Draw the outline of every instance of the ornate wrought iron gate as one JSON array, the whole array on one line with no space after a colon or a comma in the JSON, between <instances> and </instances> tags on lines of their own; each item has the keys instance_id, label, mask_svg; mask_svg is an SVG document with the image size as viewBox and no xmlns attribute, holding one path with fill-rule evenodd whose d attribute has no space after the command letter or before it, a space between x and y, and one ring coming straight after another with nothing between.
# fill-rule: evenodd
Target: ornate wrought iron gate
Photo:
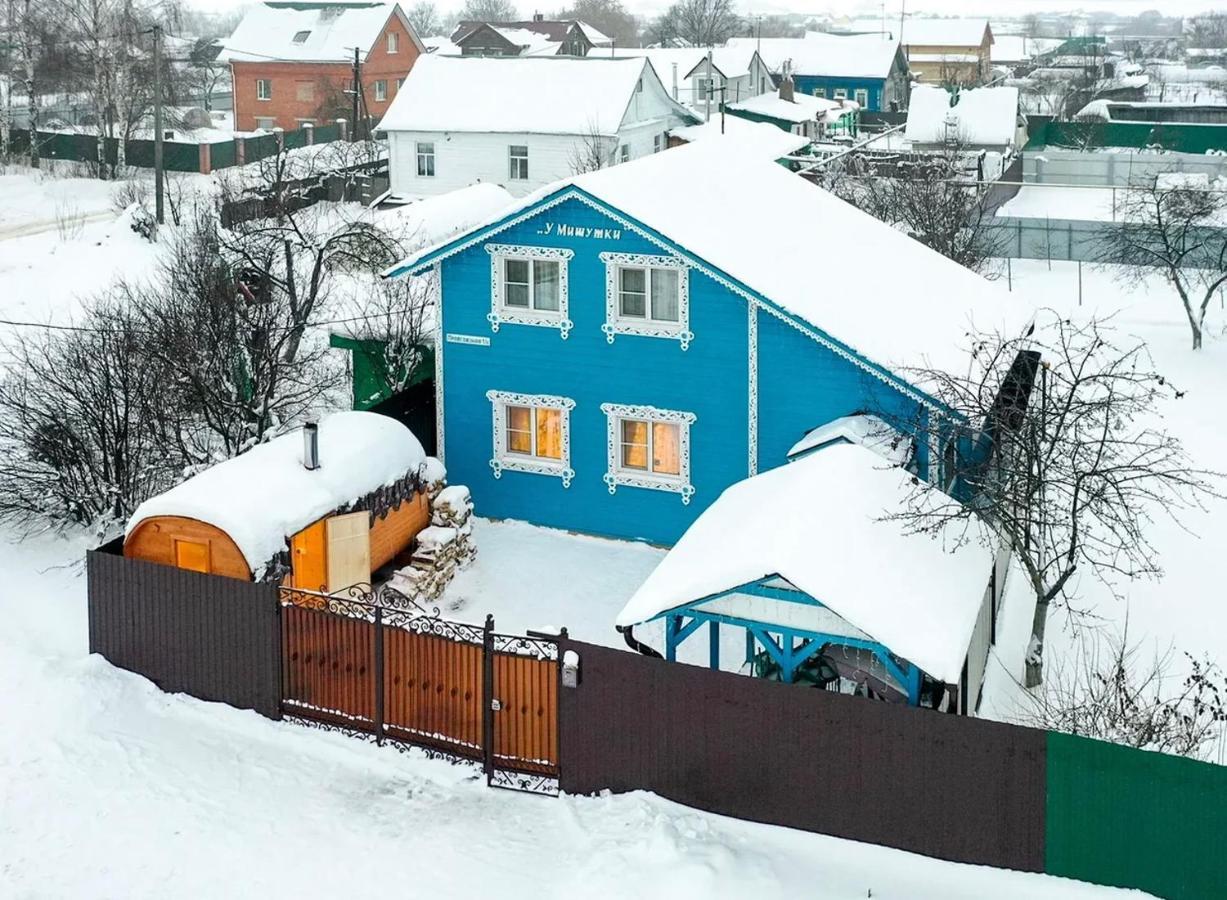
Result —
<instances>
[{"instance_id":1,"label":"ornate wrought iron gate","mask_svg":"<svg viewBox=\"0 0 1227 900\"><path fill-rule=\"evenodd\" d=\"M449 759L481 763L489 785L539 793L558 793L557 693L560 678L558 637L544 634L508 635L495 633L492 616L481 626L442 619L436 610L427 611L394 589L356 585L340 596L286 588L280 593L283 650L282 709L286 718L375 740L413 745Z\"/></svg>"}]
</instances>

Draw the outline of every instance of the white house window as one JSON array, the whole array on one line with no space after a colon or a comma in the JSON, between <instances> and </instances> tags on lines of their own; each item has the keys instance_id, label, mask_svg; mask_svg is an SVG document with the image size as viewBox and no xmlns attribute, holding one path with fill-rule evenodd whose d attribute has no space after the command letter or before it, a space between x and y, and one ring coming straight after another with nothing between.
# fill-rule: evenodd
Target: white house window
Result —
<instances>
[{"instance_id":1,"label":"white house window","mask_svg":"<svg viewBox=\"0 0 1227 900\"><path fill-rule=\"evenodd\" d=\"M653 136L653 152L656 153L662 151L663 135L658 134Z\"/></svg>"},{"instance_id":2,"label":"white house window","mask_svg":"<svg viewBox=\"0 0 1227 900\"><path fill-rule=\"evenodd\" d=\"M574 475L570 458L570 435L569 414L576 404L570 398L547 395L532 395L490 390L486 395L492 404L493 456L490 463L495 478L500 478L503 471L509 470L560 477L564 487L569 487Z\"/></svg>"},{"instance_id":3,"label":"white house window","mask_svg":"<svg viewBox=\"0 0 1227 900\"><path fill-rule=\"evenodd\" d=\"M822 87L818 87L813 89L813 96L819 98L826 98L826 89Z\"/></svg>"},{"instance_id":4,"label":"white house window","mask_svg":"<svg viewBox=\"0 0 1227 900\"><path fill-rule=\"evenodd\" d=\"M376 80L374 83L375 102L383 102L387 100L387 80Z\"/></svg>"},{"instance_id":5,"label":"white house window","mask_svg":"<svg viewBox=\"0 0 1227 900\"><path fill-rule=\"evenodd\" d=\"M833 99L839 100L847 98L847 90L844 88L835 88L833 94Z\"/></svg>"},{"instance_id":6,"label":"white house window","mask_svg":"<svg viewBox=\"0 0 1227 900\"><path fill-rule=\"evenodd\" d=\"M527 180L529 176L528 171L528 147L524 145L510 145L509 150L509 178L513 180Z\"/></svg>"},{"instance_id":7,"label":"white house window","mask_svg":"<svg viewBox=\"0 0 1227 900\"><path fill-rule=\"evenodd\" d=\"M602 328L611 344L616 334L625 334L676 339L685 351L694 335L689 331L689 268L678 257L604 252L599 255L606 266L606 321Z\"/></svg>"},{"instance_id":8,"label":"white house window","mask_svg":"<svg viewBox=\"0 0 1227 900\"><path fill-rule=\"evenodd\" d=\"M619 150L619 161L623 163L628 162L630 158L630 149L628 144L621 144Z\"/></svg>"},{"instance_id":9,"label":"white house window","mask_svg":"<svg viewBox=\"0 0 1227 900\"><path fill-rule=\"evenodd\" d=\"M688 503L695 490L690 480L690 426L697 420L693 413L660 409L649 406L607 404L600 407L607 417L608 468L604 478L611 495L621 485L674 492L681 495L683 503Z\"/></svg>"},{"instance_id":10,"label":"white house window","mask_svg":"<svg viewBox=\"0 0 1227 900\"><path fill-rule=\"evenodd\" d=\"M399 34L395 32L388 32L386 38L387 53L392 54L398 53L399 45Z\"/></svg>"},{"instance_id":11,"label":"white house window","mask_svg":"<svg viewBox=\"0 0 1227 900\"><path fill-rule=\"evenodd\" d=\"M868 89L858 89L854 91L854 98L856 103L863 109L868 106Z\"/></svg>"},{"instance_id":12,"label":"white house window","mask_svg":"<svg viewBox=\"0 0 1227 900\"><path fill-rule=\"evenodd\" d=\"M272 99L271 79L257 79L256 86L257 99L261 101L268 101Z\"/></svg>"},{"instance_id":13,"label":"white house window","mask_svg":"<svg viewBox=\"0 0 1227 900\"><path fill-rule=\"evenodd\" d=\"M435 154L433 142L418 142L416 145L416 168L418 177L435 177Z\"/></svg>"},{"instance_id":14,"label":"white house window","mask_svg":"<svg viewBox=\"0 0 1227 900\"><path fill-rule=\"evenodd\" d=\"M572 326L568 316L568 261L573 255L573 251L554 248L489 244L486 248L491 257L491 311L488 316L492 331L497 332L503 323L519 324L558 328L562 338L566 339Z\"/></svg>"}]
</instances>

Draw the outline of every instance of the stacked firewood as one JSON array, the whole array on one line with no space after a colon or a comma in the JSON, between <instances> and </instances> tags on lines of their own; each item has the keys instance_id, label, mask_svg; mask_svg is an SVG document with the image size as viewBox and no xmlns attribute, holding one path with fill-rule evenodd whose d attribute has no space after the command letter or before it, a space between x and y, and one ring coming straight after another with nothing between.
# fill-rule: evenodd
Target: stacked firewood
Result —
<instances>
[{"instance_id":1,"label":"stacked firewood","mask_svg":"<svg viewBox=\"0 0 1227 900\"><path fill-rule=\"evenodd\" d=\"M420 603L430 603L439 598L458 570L470 564L477 553L473 543L471 518L473 509L470 493L467 487L457 485L444 488L432 499L432 523L417 535L410 566L397 570L390 585Z\"/></svg>"}]
</instances>

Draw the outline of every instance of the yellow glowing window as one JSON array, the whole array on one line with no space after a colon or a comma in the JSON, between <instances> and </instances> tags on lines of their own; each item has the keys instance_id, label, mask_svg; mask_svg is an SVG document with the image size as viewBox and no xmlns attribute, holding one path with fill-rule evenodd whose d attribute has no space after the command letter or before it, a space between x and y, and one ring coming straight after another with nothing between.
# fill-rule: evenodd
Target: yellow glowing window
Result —
<instances>
[{"instance_id":1,"label":"yellow glowing window","mask_svg":"<svg viewBox=\"0 0 1227 900\"><path fill-rule=\"evenodd\" d=\"M677 423L656 422L634 419L622 419L620 424L621 446L620 460L623 469L649 472L660 475L679 476L681 471L680 450L681 436L680 427Z\"/></svg>"},{"instance_id":2,"label":"yellow glowing window","mask_svg":"<svg viewBox=\"0 0 1227 900\"><path fill-rule=\"evenodd\" d=\"M510 453L552 460L562 460L562 410L551 408L539 408L507 405L506 410L506 450Z\"/></svg>"},{"instance_id":3,"label":"yellow glowing window","mask_svg":"<svg viewBox=\"0 0 1227 900\"><path fill-rule=\"evenodd\" d=\"M204 573L209 573L209 549L208 544L184 540L174 540L175 564L178 568Z\"/></svg>"}]
</instances>

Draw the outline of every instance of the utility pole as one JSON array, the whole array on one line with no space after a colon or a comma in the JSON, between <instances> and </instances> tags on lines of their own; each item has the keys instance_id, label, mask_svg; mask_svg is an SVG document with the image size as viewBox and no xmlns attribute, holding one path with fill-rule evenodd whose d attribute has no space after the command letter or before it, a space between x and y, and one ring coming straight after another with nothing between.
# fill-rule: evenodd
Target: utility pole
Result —
<instances>
[{"instance_id":1,"label":"utility pole","mask_svg":"<svg viewBox=\"0 0 1227 900\"><path fill-rule=\"evenodd\" d=\"M356 141L358 138L359 119L360 77L359 48L354 47L353 74L352 105L352 119L351 140Z\"/></svg>"},{"instance_id":2,"label":"utility pole","mask_svg":"<svg viewBox=\"0 0 1227 900\"><path fill-rule=\"evenodd\" d=\"M154 157L155 179L155 203L156 221L158 225L164 224L164 198L162 92L162 27L156 23L152 28L153 40L154 84ZM122 134L120 140L124 139Z\"/></svg>"},{"instance_id":3,"label":"utility pole","mask_svg":"<svg viewBox=\"0 0 1227 900\"><path fill-rule=\"evenodd\" d=\"M712 87L712 77L713 71L712 54L712 50L709 48L706 58L706 71L707 75L706 84L705 121L710 121L710 111L711 97L713 92Z\"/></svg>"}]
</instances>

